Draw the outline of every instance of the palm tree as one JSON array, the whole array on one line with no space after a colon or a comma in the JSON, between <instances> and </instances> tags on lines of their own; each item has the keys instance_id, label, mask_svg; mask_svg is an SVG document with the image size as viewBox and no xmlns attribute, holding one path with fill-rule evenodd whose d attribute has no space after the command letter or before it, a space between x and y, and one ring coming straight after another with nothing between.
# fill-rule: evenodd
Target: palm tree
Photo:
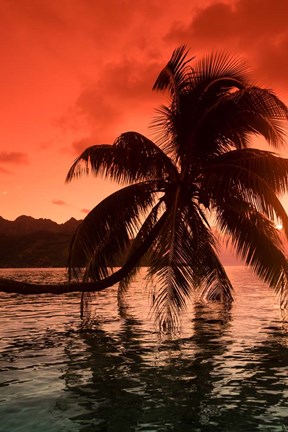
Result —
<instances>
[{"instance_id":1,"label":"palm tree","mask_svg":"<svg viewBox=\"0 0 288 432\"><path fill-rule=\"evenodd\" d=\"M288 109L272 91L260 88L250 82L245 64L241 61L224 54L213 54L191 64L186 47L182 46L173 52L171 58L156 80L153 90L168 92L169 102L159 108L152 125L155 132L155 142L136 132L127 132L120 135L112 145L95 145L86 149L76 160L68 172L67 181L91 173L112 179L123 184L123 188L104 199L89 213L77 231L71 245L69 266L70 274L106 287L119 281L119 292L124 293L131 279L148 256L151 263L146 276L156 278L158 290L153 301L162 326L174 323L189 297L197 291L208 300L233 300L233 287L217 254L217 242L210 223L212 213L221 233L228 235L237 253L259 276L280 294L284 307L288 301L287 279L288 269L284 248L275 225L277 220L282 223L284 234L288 236L288 217L277 196L288 189L288 161L269 151L251 148L251 136L258 135L264 137L269 145L278 148L285 143L284 127L288 117ZM120 270L115 271L110 265L120 259L125 260Z\"/></svg>"}]
</instances>

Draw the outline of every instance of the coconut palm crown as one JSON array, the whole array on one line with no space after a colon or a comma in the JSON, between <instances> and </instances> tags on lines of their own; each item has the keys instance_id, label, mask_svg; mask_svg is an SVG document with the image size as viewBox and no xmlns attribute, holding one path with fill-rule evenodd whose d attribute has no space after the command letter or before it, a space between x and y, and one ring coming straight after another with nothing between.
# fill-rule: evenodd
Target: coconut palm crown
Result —
<instances>
[{"instance_id":1,"label":"coconut palm crown","mask_svg":"<svg viewBox=\"0 0 288 432\"><path fill-rule=\"evenodd\" d=\"M181 46L173 52L171 58L156 80L153 90L169 93L168 104L159 108L152 125L155 131L155 142L136 132L126 132L119 136L112 145L95 145L86 149L76 160L68 172L67 182L89 172L106 177L123 184L123 188L104 199L90 212L79 227L72 241L69 261L70 273L96 283L103 281L108 285L119 281L119 292L123 293L143 261L149 256L150 265L147 270L147 277L157 278L157 291L154 295L154 306L162 325L175 322L188 298L197 293L208 300L233 300L233 288L217 253L217 242L209 221L212 212L219 231L229 238L238 256L280 295L283 307L287 305L287 289L288 266L276 221L281 222L284 234L288 236L288 217L277 196L288 190L288 161L269 151L251 148L251 138L256 135L264 137L268 144L277 149L285 143L285 128L288 117L288 109L272 91L258 87L250 82L245 63L226 54L213 54L198 61L189 59L187 47ZM111 264L120 258L125 260L120 270L112 269Z\"/></svg>"}]
</instances>

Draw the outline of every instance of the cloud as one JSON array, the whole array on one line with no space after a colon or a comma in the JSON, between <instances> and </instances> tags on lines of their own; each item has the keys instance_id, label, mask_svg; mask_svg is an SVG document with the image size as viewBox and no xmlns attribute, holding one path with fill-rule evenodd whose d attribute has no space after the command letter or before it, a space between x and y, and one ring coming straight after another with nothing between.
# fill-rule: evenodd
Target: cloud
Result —
<instances>
[{"instance_id":1,"label":"cloud","mask_svg":"<svg viewBox=\"0 0 288 432\"><path fill-rule=\"evenodd\" d=\"M152 87L162 65L153 59L140 60L132 59L122 59L121 62L111 62L102 69L96 82L85 85L77 98L71 116L71 110L65 119L75 124L74 118L78 119L78 123L85 122L94 138L94 143L105 143L114 141L119 130L121 130L128 117L133 117L142 116L144 111L147 115L147 126L148 126L150 118L154 113L154 107L158 105L160 100L159 95L151 91ZM78 143L74 142L73 146L79 149L80 141Z\"/></svg>"},{"instance_id":2,"label":"cloud","mask_svg":"<svg viewBox=\"0 0 288 432\"><path fill-rule=\"evenodd\" d=\"M77 140L73 141L71 146L73 151L73 153L75 153L78 155L83 152L86 148L96 144L98 142L93 138L84 138Z\"/></svg>"},{"instance_id":3,"label":"cloud","mask_svg":"<svg viewBox=\"0 0 288 432\"><path fill-rule=\"evenodd\" d=\"M154 108L159 106L163 101L163 95L151 90L159 72L165 64L174 48L184 43L191 47L191 54L199 55L215 50L228 50L247 59L253 70L259 84L276 89L284 84L288 75L288 33L285 19L288 14L288 0L274 0L194 1L183 0L178 11L175 2L168 1L164 10L160 1L125 2L120 5L117 0L95 3L84 0L81 4L77 2L79 18L76 26L82 29L86 26L85 35L93 41L97 40L97 47L90 61L91 69L82 80L82 88L76 97L74 103L59 122L67 129L73 128L77 137L69 150L77 154L91 144L112 143L120 132L134 128L145 134L154 115ZM161 11L155 30L150 24L151 17ZM94 141L84 145L85 140L79 138L91 135ZM93 24L90 19L93 10Z\"/></svg>"},{"instance_id":4,"label":"cloud","mask_svg":"<svg viewBox=\"0 0 288 432\"><path fill-rule=\"evenodd\" d=\"M240 0L230 4L222 2L213 3L205 8L198 9L187 25L182 21L175 21L165 36L166 42L171 42L175 44L188 43L192 49L208 52L212 50L231 50L232 52L244 54L249 60L257 77L274 86L275 84L281 86L287 82L288 68L288 29L287 25L288 7L287 0Z\"/></svg>"},{"instance_id":5,"label":"cloud","mask_svg":"<svg viewBox=\"0 0 288 432\"><path fill-rule=\"evenodd\" d=\"M68 206L70 205L65 202L65 201L58 199L53 199L52 202L52 204L60 206Z\"/></svg>"},{"instance_id":6,"label":"cloud","mask_svg":"<svg viewBox=\"0 0 288 432\"><path fill-rule=\"evenodd\" d=\"M27 164L28 162L28 157L26 153L18 152L9 152L3 151L1 152L0 153L0 163L4 163L21 164Z\"/></svg>"},{"instance_id":7,"label":"cloud","mask_svg":"<svg viewBox=\"0 0 288 432\"><path fill-rule=\"evenodd\" d=\"M0 173L7 174L12 174L12 172L0 166Z\"/></svg>"},{"instance_id":8,"label":"cloud","mask_svg":"<svg viewBox=\"0 0 288 432\"><path fill-rule=\"evenodd\" d=\"M52 202L52 204L59 206L64 206L77 208L78 207L74 206L60 199L53 199ZM78 208L79 209L81 213L87 214L91 211L88 209L84 208L80 209Z\"/></svg>"},{"instance_id":9,"label":"cloud","mask_svg":"<svg viewBox=\"0 0 288 432\"><path fill-rule=\"evenodd\" d=\"M81 209L76 206L70 204L60 199L53 199L52 202L52 204L59 206L67 207L71 207L76 209L80 211L82 213L87 214L91 211L89 209L83 208Z\"/></svg>"}]
</instances>

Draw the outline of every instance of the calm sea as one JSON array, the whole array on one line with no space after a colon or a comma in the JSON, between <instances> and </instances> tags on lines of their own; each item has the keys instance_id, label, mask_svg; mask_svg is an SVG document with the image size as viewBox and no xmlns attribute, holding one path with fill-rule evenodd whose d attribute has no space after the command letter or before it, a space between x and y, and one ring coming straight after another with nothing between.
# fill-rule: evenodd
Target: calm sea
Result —
<instances>
[{"instance_id":1,"label":"calm sea","mask_svg":"<svg viewBox=\"0 0 288 432\"><path fill-rule=\"evenodd\" d=\"M79 311L79 294L56 296L47 295L31 296L0 294L1 311L0 328L0 432L30 432L159 431L209 431L213 432L288 431L288 326L274 293L243 267L226 267L236 289L237 297L232 309L192 304L182 316L182 330L173 335L159 333L150 310L147 285L141 275L131 287L125 303L118 307L115 287L94 295L86 312L87 322L81 321ZM61 269L0 270L0 275L32 281L54 282L65 279L65 271Z\"/></svg>"}]
</instances>

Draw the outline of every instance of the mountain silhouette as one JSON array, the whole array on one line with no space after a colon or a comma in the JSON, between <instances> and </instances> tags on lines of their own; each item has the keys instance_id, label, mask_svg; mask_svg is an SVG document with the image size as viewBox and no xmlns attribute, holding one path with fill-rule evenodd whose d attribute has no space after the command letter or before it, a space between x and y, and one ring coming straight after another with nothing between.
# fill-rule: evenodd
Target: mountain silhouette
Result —
<instances>
[{"instance_id":1,"label":"mountain silhouette","mask_svg":"<svg viewBox=\"0 0 288 432\"><path fill-rule=\"evenodd\" d=\"M35 267L66 267L68 256L69 246L74 233L81 221L72 218L63 224L59 224L49 219L35 219L32 217L23 215L18 217L15 221L10 221L0 217L0 268Z\"/></svg>"},{"instance_id":2,"label":"mountain silhouette","mask_svg":"<svg viewBox=\"0 0 288 432\"><path fill-rule=\"evenodd\" d=\"M73 218L62 224L58 224L50 219L34 219L33 217L22 215L12 221L7 220L0 216L0 234L13 235L25 235L43 231L53 233L74 233L80 222Z\"/></svg>"},{"instance_id":3,"label":"mountain silhouette","mask_svg":"<svg viewBox=\"0 0 288 432\"><path fill-rule=\"evenodd\" d=\"M0 268L10 268L57 267L66 267L69 253L69 245L76 230L81 221L74 218L70 219L63 224L59 224L49 219L42 218L38 219L25 215L21 215L13 221L7 220L0 216ZM235 257L230 248L226 248L222 245L219 252L224 265L238 265L242 263Z\"/></svg>"}]
</instances>

